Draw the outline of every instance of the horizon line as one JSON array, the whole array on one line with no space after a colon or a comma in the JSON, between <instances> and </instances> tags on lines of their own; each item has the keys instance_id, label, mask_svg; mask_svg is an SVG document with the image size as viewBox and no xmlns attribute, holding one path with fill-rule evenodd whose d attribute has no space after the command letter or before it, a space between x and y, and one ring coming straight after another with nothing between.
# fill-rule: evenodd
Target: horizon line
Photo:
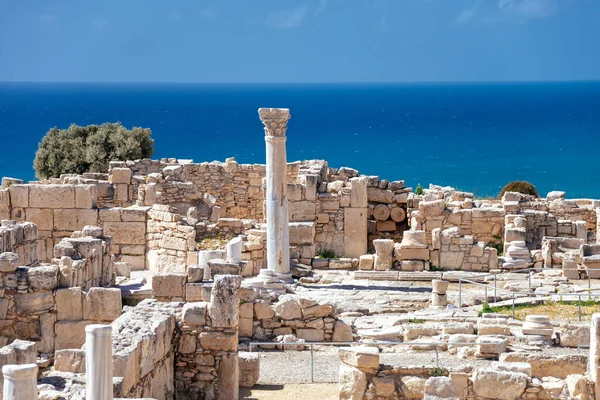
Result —
<instances>
[{"instance_id":1,"label":"horizon line","mask_svg":"<svg viewBox=\"0 0 600 400\"><path fill-rule=\"evenodd\" d=\"M322 81L288 82L280 81L268 82L228 81L211 82L195 81L183 82L185 81L47 81L43 80L37 81L12 81L0 80L0 84L107 84L111 85L118 84L145 85L155 84L158 85L163 85L167 84L172 85L403 85L426 84L506 84L547 83L593 83L600 82L600 79L578 79L573 80L504 80L458 81L438 81L434 80L428 81L359 81L355 82L349 81Z\"/></svg>"}]
</instances>

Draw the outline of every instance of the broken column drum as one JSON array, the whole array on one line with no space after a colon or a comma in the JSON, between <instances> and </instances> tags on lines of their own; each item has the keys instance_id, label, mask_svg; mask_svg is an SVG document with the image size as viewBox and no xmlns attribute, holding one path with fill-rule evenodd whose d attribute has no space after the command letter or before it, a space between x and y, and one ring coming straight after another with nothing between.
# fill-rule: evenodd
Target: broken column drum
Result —
<instances>
[{"instance_id":1,"label":"broken column drum","mask_svg":"<svg viewBox=\"0 0 600 400\"><path fill-rule=\"evenodd\" d=\"M113 378L112 351L112 327L109 325L90 325L85 328L86 336L86 342L85 346L86 352L86 400L112 400L113 392L113 386L112 382Z\"/></svg>"},{"instance_id":2,"label":"broken column drum","mask_svg":"<svg viewBox=\"0 0 600 400\"><path fill-rule=\"evenodd\" d=\"M286 135L287 123L290 117L289 109L263 108L258 110L260 118L265 127L266 157L266 193L265 200L266 204L267 242L266 248L267 252L267 267L274 272L277 277L284 279L291 279L289 253L289 231L287 186Z\"/></svg>"},{"instance_id":3,"label":"broken column drum","mask_svg":"<svg viewBox=\"0 0 600 400\"><path fill-rule=\"evenodd\" d=\"M4 377L3 398L5 400L30 400L38 398L37 381L37 376L38 368L36 364L24 364L22 365L6 365L2 367L2 372Z\"/></svg>"}]
</instances>

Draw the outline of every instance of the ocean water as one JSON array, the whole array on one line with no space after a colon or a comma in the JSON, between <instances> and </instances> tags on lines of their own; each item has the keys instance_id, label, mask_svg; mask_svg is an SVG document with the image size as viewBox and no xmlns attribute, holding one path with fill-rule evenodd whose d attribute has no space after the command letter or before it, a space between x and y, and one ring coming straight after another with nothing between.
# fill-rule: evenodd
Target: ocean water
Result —
<instances>
[{"instance_id":1,"label":"ocean water","mask_svg":"<svg viewBox=\"0 0 600 400\"><path fill-rule=\"evenodd\" d=\"M565 190L568 197L600 197L600 82L572 83L456 84L375 84L371 85L333 84L288 85L256 84L80 84L0 83L0 175L32 180L34 176L32 165L38 143L50 127L66 128L71 123L82 125L119 121L128 126L151 127L155 141L155 158L169 157L190 158L198 162L224 159L233 156L241 163L265 163L264 130L257 113L258 107L287 107L292 112L287 134L287 160L326 159L331 167L350 166L368 175L377 175L389 180L405 179L408 186L435 184L448 185L483 196L496 194L503 185L512 180L527 180L536 185L541 194L554 190Z\"/></svg>"}]
</instances>

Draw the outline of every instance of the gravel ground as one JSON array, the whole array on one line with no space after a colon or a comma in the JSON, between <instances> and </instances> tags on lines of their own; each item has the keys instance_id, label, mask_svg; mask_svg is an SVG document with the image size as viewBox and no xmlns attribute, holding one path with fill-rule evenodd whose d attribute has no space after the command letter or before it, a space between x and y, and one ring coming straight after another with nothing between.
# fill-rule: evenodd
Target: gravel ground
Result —
<instances>
[{"instance_id":1,"label":"gravel ground","mask_svg":"<svg viewBox=\"0 0 600 400\"><path fill-rule=\"evenodd\" d=\"M310 383L310 351L271 351L260 353L260 378L258 383L262 385L275 385L305 383ZM314 351L314 383L337 383L340 360L337 355L337 348L330 347ZM413 352L400 350L400 352L380 354L380 362L384 364L420 367L435 367L435 352ZM460 370L468 367L475 368L488 367L493 360L472 359L466 360L461 359L447 352L439 352L439 366L451 370ZM549 348L539 353L548 355L577 354L586 353L586 350L559 348Z\"/></svg>"}]
</instances>

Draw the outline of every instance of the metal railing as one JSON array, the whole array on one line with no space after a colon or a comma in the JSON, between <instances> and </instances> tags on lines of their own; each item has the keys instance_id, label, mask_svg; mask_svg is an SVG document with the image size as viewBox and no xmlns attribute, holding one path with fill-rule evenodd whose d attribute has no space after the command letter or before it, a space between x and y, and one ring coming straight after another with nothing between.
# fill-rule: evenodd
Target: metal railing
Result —
<instances>
[{"instance_id":1,"label":"metal railing","mask_svg":"<svg viewBox=\"0 0 600 400\"><path fill-rule=\"evenodd\" d=\"M289 342L285 343L281 342L249 342L249 352L252 352L253 346L260 350L260 346L267 346L271 347L284 346L310 346L310 356L309 360L310 366L310 382L314 383L314 345L339 346L353 346L362 345L371 347L382 346L435 346L435 368L439 368L439 348L442 344L438 342L404 342L378 341L358 342ZM494 345L494 343L460 342L454 342L450 343L444 343L443 346L454 346L458 347L484 345L489 346ZM502 353L502 343L496 344L498 355L499 357Z\"/></svg>"},{"instance_id":2,"label":"metal railing","mask_svg":"<svg viewBox=\"0 0 600 400\"><path fill-rule=\"evenodd\" d=\"M514 270L509 270L509 273L527 272L528 278L528 292L515 292L504 289L497 288L497 276L507 272L492 273L476 277L479 278L494 277L493 288L486 284L478 282L465 278L459 278L459 303L458 308L462 310L462 282L484 287L484 301L488 302L488 288L493 289L494 297L494 303L497 302L498 291L509 293L512 298L512 318L515 318L515 299L517 294L520 298L533 297L545 297L560 296L561 297L578 296L578 320L582 321L581 306L581 300L582 296L587 296L589 300L600 297L600 293L593 293L591 287L591 278L587 273L588 287L588 294L576 293L562 293L558 294L544 293L537 293L532 290L532 273L535 271L543 271L545 270L558 271L554 268L532 268L534 267ZM581 271L589 271L600 270L600 268L587 268Z\"/></svg>"}]
</instances>

